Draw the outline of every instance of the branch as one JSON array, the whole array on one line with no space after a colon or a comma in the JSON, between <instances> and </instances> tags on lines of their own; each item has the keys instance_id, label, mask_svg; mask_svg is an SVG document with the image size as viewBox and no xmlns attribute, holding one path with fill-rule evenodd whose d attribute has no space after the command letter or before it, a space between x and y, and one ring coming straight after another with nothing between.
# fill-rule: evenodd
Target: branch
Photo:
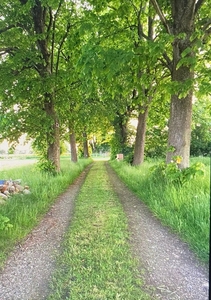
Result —
<instances>
[{"instance_id":1,"label":"branch","mask_svg":"<svg viewBox=\"0 0 211 300\"><path fill-rule=\"evenodd\" d=\"M171 73L172 71L172 62L170 58L168 56L166 52L165 53L164 51L163 56L167 64L167 66L170 71Z\"/></svg>"},{"instance_id":2,"label":"branch","mask_svg":"<svg viewBox=\"0 0 211 300\"><path fill-rule=\"evenodd\" d=\"M196 15L198 11L202 5L204 1L205 0L198 0L195 7L195 12L194 12Z\"/></svg>"},{"instance_id":3,"label":"branch","mask_svg":"<svg viewBox=\"0 0 211 300\"><path fill-rule=\"evenodd\" d=\"M9 30L16 27L16 26L17 25L13 24L9 26L4 28L0 29L0 34Z\"/></svg>"},{"instance_id":4,"label":"branch","mask_svg":"<svg viewBox=\"0 0 211 300\"><path fill-rule=\"evenodd\" d=\"M16 47L7 47L5 48L0 48L0 55L9 54L14 54L15 51L19 49Z\"/></svg>"},{"instance_id":5,"label":"branch","mask_svg":"<svg viewBox=\"0 0 211 300\"><path fill-rule=\"evenodd\" d=\"M161 21L164 26L169 34L171 34L171 31L169 27L166 19L163 13L160 8L158 3L157 0L150 0L153 6Z\"/></svg>"},{"instance_id":6,"label":"branch","mask_svg":"<svg viewBox=\"0 0 211 300\"><path fill-rule=\"evenodd\" d=\"M60 0L56 13L55 14L54 19L55 21L58 15L62 5L64 1L65 0Z\"/></svg>"},{"instance_id":7,"label":"branch","mask_svg":"<svg viewBox=\"0 0 211 300\"><path fill-rule=\"evenodd\" d=\"M117 10L114 6L108 5L107 6L107 7L116 11Z\"/></svg>"},{"instance_id":8,"label":"branch","mask_svg":"<svg viewBox=\"0 0 211 300\"><path fill-rule=\"evenodd\" d=\"M211 35L211 27L209 27L205 32L204 39L205 39L209 36Z\"/></svg>"},{"instance_id":9,"label":"branch","mask_svg":"<svg viewBox=\"0 0 211 300\"><path fill-rule=\"evenodd\" d=\"M57 54L56 70L56 74L58 73L59 63L60 55L62 47L67 37L71 26L70 27L70 22L69 24L68 22L66 31L64 35L65 36L63 36L60 44L59 47Z\"/></svg>"},{"instance_id":10,"label":"branch","mask_svg":"<svg viewBox=\"0 0 211 300\"><path fill-rule=\"evenodd\" d=\"M207 20L207 21L203 26L203 31L206 31L207 29L211 24L211 18Z\"/></svg>"},{"instance_id":11,"label":"branch","mask_svg":"<svg viewBox=\"0 0 211 300\"><path fill-rule=\"evenodd\" d=\"M47 29L47 37L46 35L47 41L49 39L50 31L52 26L53 20L52 10L53 9L49 8L49 21Z\"/></svg>"},{"instance_id":12,"label":"branch","mask_svg":"<svg viewBox=\"0 0 211 300\"><path fill-rule=\"evenodd\" d=\"M139 38L143 38L143 36L146 40L147 38L148 37L144 34L143 29L143 27L141 23L141 15L142 7L142 3L141 3L139 11L137 13L137 19L138 25L137 23L138 27L138 34Z\"/></svg>"},{"instance_id":13,"label":"branch","mask_svg":"<svg viewBox=\"0 0 211 300\"><path fill-rule=\"evenodd\" d=\"M53 22L52 25L53 34L52 32L51 50L51 73L53 72L54 56L54 51L55 35L56 23L59 12L63 2L63 0L60 0L57 10L52 21Z\"/></svg>"}]
</instances>

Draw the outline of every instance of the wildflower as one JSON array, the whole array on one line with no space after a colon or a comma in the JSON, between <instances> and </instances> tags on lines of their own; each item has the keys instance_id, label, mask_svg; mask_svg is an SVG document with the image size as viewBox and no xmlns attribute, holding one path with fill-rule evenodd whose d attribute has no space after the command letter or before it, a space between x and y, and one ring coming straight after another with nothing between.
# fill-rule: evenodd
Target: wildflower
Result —
<instances>
[{"instance_id":1,"label":"wildflower","mask_svg":"<svg viewBox=\"0 0 211 300\"><path fill-rule=\"evenodd\" d=\"M176 163L179 164L181 163L182 159L179 155L176 159Z\"/></svg>"}]
</instances>

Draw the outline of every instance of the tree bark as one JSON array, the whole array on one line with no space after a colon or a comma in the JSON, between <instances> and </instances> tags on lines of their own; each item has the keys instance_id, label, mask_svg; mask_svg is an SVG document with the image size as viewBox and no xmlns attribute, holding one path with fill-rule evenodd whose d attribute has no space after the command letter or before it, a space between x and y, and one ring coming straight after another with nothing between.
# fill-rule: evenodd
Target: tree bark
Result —
<instances>
[{"instance_id":1,"label":"tree bark","mask_svg":"<svg viewBox=\"0 0 211 300\"><path fill-rule=\"evenodd\" d=\"M83 146L84 156L85 158L89 158L88 143L87 139L87 135L86 132L83 132Z\"/></svg>"},{"instance_id":2,"label":"tree bark","mask_svg":"<svg viewBox=\"0 0 211 300\"><path fill-rule=\"evenodd\" d=\"M194 79L193 65L185 63L178 68L178 62L179 64L185 49L191 49L186 55L186 58L193 58L194 56L190 39L191 36L194 31L195 5L195 0L186 1L182 0L175 0L170 2L172 7L173 32L175 39L173 45L173 64L171 76L172 82L178 83L181 87ZM184 97L180 98L179 91L171 96L171 102L169 126L168 145L169 149L174 148L174 150L169 150L166 157L166 161L167 163L171 162L173 156L182 156L182 161L179 166L181 169L189 166L190 148L191 132L192 110L192 102L193 88L189 86L189 89ZM183 38L176 37L181 33L185 34Z\"/></svg>"},{"instance_id":3,"label":"tree bark","mask_svg":"<svg viewBox=\"0 0 211 300\"><path fill-rule=\"evenodd\" d=\"M47 133L47 159L52 162L55 167L55 172L60 172L60 138L59 121L54 109L53 98L52 100L52 95L47 94L45 97L46 98L44 108L48 118L52 120L52 124Z\"/></svg>"},{"instance_id":4,"label":"tree bark","mask_svg":"<svg viewBox=\"0 0 211 300\"><path fill-rule=\"evenodd\" d=\"M132 163L135 167L135 165L139 165L143 163L144 159L145 138L146 134L146 125L148 114L149 108L147 105L144 109L144 111L139 113L138 119L138 123L137 127L135 143L134 150L134 154L133 163Z\"/></svg>"},{"instance_id":5,"label":"tree bark","mask_svg":"<svg viewBox=\"0 0 211 300\"><path fill-rule=\"evenodd\" d=\"M191 131L192 109L192 94L189 92L188 96L182 99L178 99L178 97L174 95L171 100L171 106L169 126L168 147L172 147L175 149L172 151L168 151L166 159L167 163L170 163L174 155L175 156L181 156L182 158L181 164L178 166L181 168L185 168L189 167L190 147Z\"/></svg>"},{"instance_id":6,"label":"tree bark","mask_svg":"<svg viewBox=\"0 0 211 300\"><path fill-rule=\"evenodd\" d=\"M35 0L34 5L31 10L34 26L35 37L37 36L36 44L39 55L40 53L41 62L36 65L36 69L44 83L47 78L52 77L53 63L53 45L52 50L49 44L48 35L51 28L47 26L47 19L52 16L47 16L47 14L51 12L46 8L40 0ZM51 123L46 132L47 140L47 159L53 163L56 172L60 172L60 141L59 122L58 117L55 111L54 102L54 87L53 87L48 91L44 94L44 109L46 113L48 119Z\"/></svg>"},{"instance_id":7,"label":"tree bark","mask_svg":"<svg viewBox=\"0 0 211 300\"><path fill-rule=\"evenodd\" d=\"M116 113L116 116L114 120L113 125L115 130L115 134L114 134L116 142L116 146L115 150L118 152L114 154L123 153L124 155L124 151L127 146L128 134L128 128L127 130L128 124L129 119L131 112L129 107L126 112L125 110L125 113Z\"/></svg>"},{"instance_id":8,"label":"tree bark","mask_svg":"<svg viewBox=\"0 0 211 300\"><path fill-rule=\"evenodd\" d=\"M73 130L70 134L70 138L71 154L71 161L75 163L78 161L77 154L76 142L75 133Z\"/></svg>"}]
</instances>

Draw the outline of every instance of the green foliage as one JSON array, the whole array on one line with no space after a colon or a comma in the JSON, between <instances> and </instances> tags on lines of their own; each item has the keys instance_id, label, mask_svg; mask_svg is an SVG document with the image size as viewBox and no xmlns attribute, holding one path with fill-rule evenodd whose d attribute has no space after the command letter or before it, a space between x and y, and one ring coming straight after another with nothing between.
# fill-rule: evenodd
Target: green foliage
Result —
<instances>
[{"instance_id":1,"label":"green foliage","mask_svg":"<svg viewBox=\"0 0 211 300\"><path fill-rule=\"evenodd\" d=\"M195 163L189 167L184 169L180 169L179 166L181 162L182 158L178 156L174 157L173 156L173 160L171 163L167 164L163 162L158 165L156 165L151 168L153 178L162 178L167 184L172 183L172 184L182 186L191 180L197 176L195 175L204 175L204 164L200 162Z\"/></svg>"},{"instance_id":2,"label":"green foliage","mask_svg":"<svg viewBox=\"0 0 211 300\"><path fill-rule=\"evenodd\" d=\"M198 98L193 105L193 119L192 126L191 141L190 154L193 156L209 156L211 149L211 138L210 140L211 132L211 100L210 96L201 96L200 93L197 93Z\"/></svg>"},{"instance_id":3,"label":"green foliage","mask_svg":"<svg viewBox=\"0 0 211 300\"><path fill-rule=\"evenodd\" d=\"M161 157L165 157L166 153L167 137L167 133L168 133L166 128L163 129L162 127L158 126L154 126L152 127L150 126L147 131L146 134L146 140L145 153L146 157L152 157L150 158Z\"/></svg>"},{"instance_id":4,"label":"green foliage","mask_svg":"<svg viewBox=\"0 0 211 300\"><path fill-rule=\"evenodd\" d=\"M10 220L8 217L7 217L0 214L0 231L3 230L7 230L13 227L13 226L10 222L9 224Z\"/></svg>"},{"instance_id":5,"label":"green foliage","mask_svg":"<svg viewBox=\"0 0 211 300\"><path fill-rule=\"evenodd\" d=\"M41 172L47 173L52 175L56 175L57 174L54 163L46 158L47 157L41 157L38 162L37 165L37 166Z\"/></svg>"}]
</instances>

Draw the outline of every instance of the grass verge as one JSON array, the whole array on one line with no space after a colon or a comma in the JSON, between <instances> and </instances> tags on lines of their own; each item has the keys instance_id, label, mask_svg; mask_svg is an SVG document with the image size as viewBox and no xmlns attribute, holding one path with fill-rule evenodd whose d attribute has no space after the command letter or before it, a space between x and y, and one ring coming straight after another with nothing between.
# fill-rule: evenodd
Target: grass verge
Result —
<instances>
[{"instance_id":1,"label":"grass verge","mask_svg":"<svg viewBox=\"0 0 211 300\"><path fill-rule=\"evenodd\" d=\"M112 161L111 165L123 181L132 191L136 193L139 198L148 205L151 210L162 222L164 224L170 227L179 234L182 239L187 242L204 264L209 262L209 233L210 205L209 201L210 197L210 163L209 158L197 159L193 157L192 162L199 161L205 163L205 175L197 176L183 186L179 187L172 184L165 184L161 178L153 178L149 169L153 165L152 161L143 163L140 167L133 167L123 162Z\"/></svg>"},{"instance_id":2,"label":"grass verge","mask_svg":"<svg viewBox=\"0 0 211 300\"><path fill-rule=\"evenodd\" d=\"M14 246L18 242L26 236L38 222L42 216L46 213L58 195L62 193L91 161L92 160L79 160L79 162L75 164L71 163L69 159L67 164L67 160L61 160L61 173L57 176L52 176L39 172L34 165L26 166L0 171L0 179L21 179L23 184L29 185L31 194L27 195L17 194L12 196L4 205L0 205L0 215L9 218L9 222L14 226L6 230L0 230L0 266L1 268L9 252Z\"/></svg>"},{"instance_id":3,"label":"grass verge","mask_svg":"<svg viewBox=\"0 0 211 300\"><path fill-rule=\"evenodd\" d=\"M89 173L77 199L74 216L68 232L65 239L62 252L57 264L57 269L52 282L52 293L49 295L48 300L66 299L77 300L83 299L92 300L104 300L112 299L131 300L150 299L141 289L141 282L138 278L138 272L135 265L135 262L131 255L128 243L128 235L127 220L122 208L109 183L105 167L103 162L96 162Z\"/></svg>"}]
</instances>

